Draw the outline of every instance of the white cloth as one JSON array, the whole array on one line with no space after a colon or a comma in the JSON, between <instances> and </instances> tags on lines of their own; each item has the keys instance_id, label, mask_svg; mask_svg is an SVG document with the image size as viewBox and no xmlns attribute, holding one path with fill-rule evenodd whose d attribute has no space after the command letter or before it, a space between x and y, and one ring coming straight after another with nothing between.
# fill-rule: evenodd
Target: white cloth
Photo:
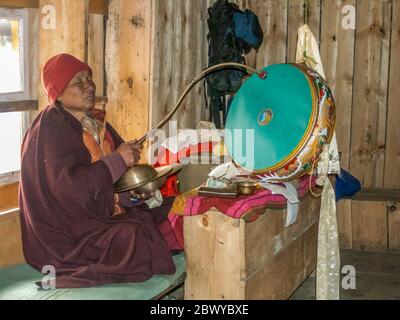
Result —
<instances>
[{"instance_id":1,"label":"white cloth","mask_svg":"<svg viewBox=\"0 0 400 320\"><path fill-rule=\"evenodd\" d=\"M178 130L178 134L170 137L165 140L161 145L161 146L174 153L178 153L179 151L192 145L196 145L200 143L211 142L220 142L223 138L224 133L220 130L216 129L214 124L207 122L202 121L196 130L192 129L184 129Z\"/></svg>"},{"instance_id":2,"label":"white cloth","mask_svg":"<svg viewBox=\"0 0 400 320\"><path fill-rule=\"evenodd\" d=\"M317 72L325 79L326 78L323 66L318 47L318 44L312 32L307 25L304 25L298 29L298 42L296 56L296 63L305 63L312 68ZM339 155L336 136L336 132L334 132L329 151L330 161L329 174L340 174L340 164Z\"/></svg>"},{"instance_id":3,"label":"white cloth","mask_svg":"<svg viewBox=\"0 0 400 320\"><path fill-rule=\"evenodd\" d=\"M299 200L296 188L289 182L285 182L283 186L276 184L266 182L261 183L263 188L269 190L274 194L278 194L284 196L287 200L287 214L286 218L285 227L288 227L296 223L298 215L299 207L300 200Z\"/></svg>"},{"instance_id":4,"label":"white cloth","mask_svg":"<svg viewBox=\"0 0 400 320\"><path fill-rule=\"evenodd\" d=\"M340 257L337 226L336 211L335 193L328 176L329 173L340 173L339 153L337 147L336 135L335 133L330 145L326 145L318 163L318 177L317 184L323 187L321 203L318 238L316 290L316 296L317 300L339 300L340 266ZM325 78L325 74L323 68L317 42L314 36L308 26L304 25L298 29L298 41L296 59L296 63L305 63L316 71Z\"/></svg>"},{"instance_id":5,"label":"white cloth","mask_svg":"<svg viewBox=\"0 0 400 320\"><path fill-rule=\"evenodd\" d=\"M318 183L323 185L318 235L317 265L316 288L316 300L339 300L340 265L340 253L338 235L336 211L336 204L335 193L331 183L328 177L329 165L329 157L328 146L326 146L321 156L319 171Z\"/></svg>"},{"instance_id":6,"label":"white cloth","mask_svg":"<svg viewBox=\"0 0 400 320\"><path fill-rule=\"evenodd\" d=\"M146 205L151 209L153 209L162 205L163 201L163 197L159 189L155 193L154 197L145 201Z\"/></svg>"},{"instance_id":7,"label":"white cloth","mask_svg":"<svg viewBox=\"0 0 400 320\"><path fill-rule=\"evenodd\" d=\"M235 166L231 161L230 163L222 164L218 166L211 171L208 176L217 179L225 178L223 179L231 180L241 174L241 170Z\"/></svg>"},{"instance_id":8,"label":"white cloth","mask_svg":"<svg viewBox=\"0 0 400 320\"><path fill-rule=\"evenodd\" d=\"M236 167L232 162L227 162L229 163L219 165L215 168L208 174L208 178L206 186L210 188L223 188L228 186L237 176L249 174L244 169Z\"/></svg>"}]
</instances>

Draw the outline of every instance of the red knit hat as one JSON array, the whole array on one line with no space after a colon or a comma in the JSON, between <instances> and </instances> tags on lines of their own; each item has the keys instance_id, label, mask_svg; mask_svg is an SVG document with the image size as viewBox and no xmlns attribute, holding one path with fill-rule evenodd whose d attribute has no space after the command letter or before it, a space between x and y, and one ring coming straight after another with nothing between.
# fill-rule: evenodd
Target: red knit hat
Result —
<instances>
[{"instance_id":1,"label":"red knit hat","mask_svg":"<svg viewBox=\"0 0 400 320\"><path fill-rule=\"evenodd\" d=\"M73 56L68 54L60 54L48 60L43 68L41 76L42 84L50 103L54 103L57 99L62 93L65 88L78 72L87 71L92 75L92 69L85 63L79 60Z\"/></svg>"}]
</instances>

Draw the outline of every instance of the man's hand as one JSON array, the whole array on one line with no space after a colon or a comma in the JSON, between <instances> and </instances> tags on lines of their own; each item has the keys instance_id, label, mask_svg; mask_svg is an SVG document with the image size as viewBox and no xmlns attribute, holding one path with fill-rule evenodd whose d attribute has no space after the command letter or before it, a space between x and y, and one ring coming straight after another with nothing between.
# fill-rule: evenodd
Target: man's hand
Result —
<instances>
[{"instance_id":1,"label":"man's hand","mask_svg":"<svg viewBox=\"0 0 400 320\"><path fill-rule=\"evenodd\" d=\"M132 191L130 191L132 197L138 199L143 200L145 201L150 199L154 197L155 195L155 193L153 192L149 194L145 193L140 194L135 192L133 189Z\"/></svg>"},{"instance_id":2,"label":"man's hand","mask_svg":"<svg viewBox=\"0 0 400 320\"><path fill-rule=\"evenodd\" d=\"M143 145L137 142L137 140L121 144L116 151L121 155L125 163L128 167L135 165L139 162L141 158L140 154L142 149L143 149Z\"/></svg>"}]
</instances>

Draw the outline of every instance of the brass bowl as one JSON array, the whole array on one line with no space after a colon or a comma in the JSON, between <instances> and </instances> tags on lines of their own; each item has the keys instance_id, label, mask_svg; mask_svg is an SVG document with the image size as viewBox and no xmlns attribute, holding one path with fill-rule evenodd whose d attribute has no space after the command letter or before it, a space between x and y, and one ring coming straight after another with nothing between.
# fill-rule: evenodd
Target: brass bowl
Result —
<instances>
[{"instance_id":1,"label":"brass bowl","mask_svg":"<svg viewBox=\"0 0 400 320\"><path fill-rule=\"evenodd\" d=\"M164 176L157 179L143 185L134 189L136 193L143 194L141 193L149 194L154 192L158 190L165 184L167 177L168 176Z\"/></svg>"},{"instance_id":2,"label":"brass bowl","mask_svg":"<svg viewBox=\"0 0 400 320\"><path fill-rule=\"evenodd\" d=\"M236 182L236 185L238 190L240 194L247 195L253 195L257 189L258 183L253 181L238 181L240 182Z\"/></svg>"},{"instance_id":3,"label":"brass bowl","mask_svg":"<svg viewBox=\"0 0 400 320\"><path fill-rule=\"evenodd\" d=\"M116 192L123 192L134 189L141 186L151 180L157 175L157 171L151 166L146 164L142 165L136 165L129 168L114 186Z\"/></svg>"},{"instance_id":4,"label":"brass bowl","mask_svg":"<svg viewBox=\"0 0 400 320\"><path fill-rule=\"evenodd\" d=\"M129 168L120 179L120 180L115 183L114 187L114 191L117 193L133 190L139 193L149 193L154 192L163 186L168 176L173 174L181 168L181 165L174 165L157 168L156 169L151 166L147 164L139 164Z\"/></svg>"}]
</instances>

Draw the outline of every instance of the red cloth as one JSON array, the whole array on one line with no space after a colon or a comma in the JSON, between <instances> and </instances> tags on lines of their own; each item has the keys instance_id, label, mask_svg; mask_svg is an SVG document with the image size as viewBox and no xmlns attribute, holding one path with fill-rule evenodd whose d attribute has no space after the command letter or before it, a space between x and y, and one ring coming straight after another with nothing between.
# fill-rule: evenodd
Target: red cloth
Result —
<instances>
[{"instance_id":1,"label":"red cloth","mask_svg":"<svg viewBox=\"0 0 400 320\"><path fill-rule=\"evenodd\" d=\"M171 197L179 195L180 193L178 186L178 178L176 174L167 178L166 182L162 188L160 188L160 191L163 197Z\"/></svg>"},{"instance_id":2,"label":"red cloth","mask_svg":"<svg viewBox=\"0 0 400 320\"><path fill-rule=\"evenodd\" d=\"M59 105L48 107L38 115L25 137L22 149L21 175L19 199L23 247L26 261L40 272L44 265L54 265L57 274L56 288L92 287L99 284L137 282L147 280L155 274L171 274L176 271L168 246L177 247L173 232L165 216L169 210L173 200L166 200L162 207L153 210L137 207L129 208L126 213L114 217L114 192L111 172L105 162L101 160L91 163L91 157L84 144L82 137L83 131L81 123ZM108 126L116 147L123 141L109 125Z\"/></svg>"},{"instance_id":3,"label":"red cloth","mask_svg":"<svg viewBox=\"0 0 400 320\"><path fill-rule=\"evenodd\" d=\"M85 63L79 60L73 56L68 54L61 54L56 56L55 56L46 62L41 75L42 85L51 104L53 104L62 93L65 88L78 72L87 71L92 75L92 69Z\"/></svg>"},{"instance_id":4,"label":"red cloth","mask_svg":"<svg viewBox=\"0 0 400 320\"><path fill-rule=\"evenodd\" d=\"M155 168L160 167L167 165L176 164L181 162L181 160L189 157L203 153L208 154L212 154L213 147L218 143L215 142L206 142L195 145L191 145L187 147L183 148L176 153L174 153L164 147L160 148L158 154L156 163L154 166ZM163 196L163 197L167 197L176 196L180 194L178 186L178 182L177 175L173 175L168 178L164 186L160 190Z\"/></svg>"}]
</instances>

